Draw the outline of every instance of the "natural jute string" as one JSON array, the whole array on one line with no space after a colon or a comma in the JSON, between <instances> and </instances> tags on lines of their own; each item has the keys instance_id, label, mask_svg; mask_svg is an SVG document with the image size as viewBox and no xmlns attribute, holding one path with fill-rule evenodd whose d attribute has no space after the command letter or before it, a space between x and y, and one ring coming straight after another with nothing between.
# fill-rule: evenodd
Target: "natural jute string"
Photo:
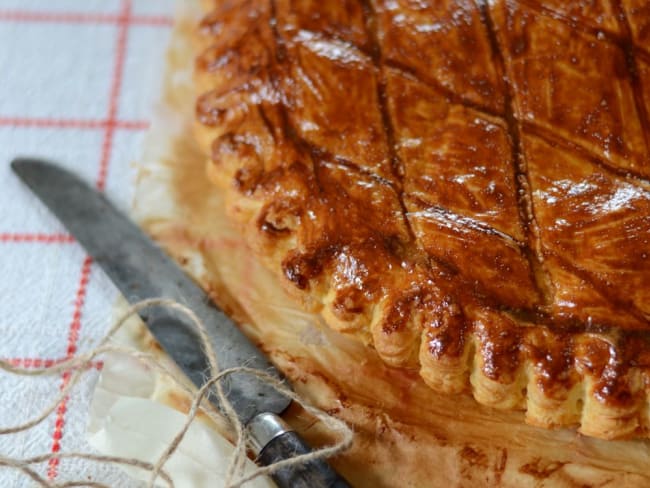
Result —
<instances>
[{"instance_id":1,"label":"natural jute string","mask_svg":"<svg viewBox=\"0 0 650 488\"><path fill-rule=\"evenodd\" d=\"M201 408L202 401L211 390L215 392L227 420L234 431L235 449L229 461L225 483L225 488L236 488L253 479L263 475L269 475L281 468L335 455L344 451L352 444L353 432L343 421L307 404L281 382L266 372L242 366L220 370L216 354L208 338L205 326L192 310L181 304L168 299L148 299L133 305L119 318L96 347L88 352L44 368L34 369L21 368L0 360L0 370L20 376L43 376L72 371L69 382L62 388L58 397L37 416L19 425L0 429L0 436L27 430L46 419L68 395L97 356L110 352L126 354L172 380L178 386L192 395L193 400L184 424L155 463L148 463L137 459L79 453L53 453L25 459L13 459L0 456L0 468L11 468L19 471L42 487L55 488L82 486L109 488L105 484L84 480L55 483L40 476L31 466L56 458L77 458L96 462L130 466L150 472L148 487L152 488L159 478L169 487L174 488L173 480L164 469L165 464L175 452ZM322 422L339 439L333 445L321 448L309 454L301 455L264 467L258 467L248 474L244 475L248 434L222 389L220 380L233 373L246 373L263 379L280 392L299 404L308 412ZM196 392L190 391L179 377L152 355L109 343L111 339L127 320L144 309L156 306L180 311L189 318L198 331L210 368L210 379ZM206 415L218 421L214 410L210 408L201 411Z\"/></svg>"}]
</instances>

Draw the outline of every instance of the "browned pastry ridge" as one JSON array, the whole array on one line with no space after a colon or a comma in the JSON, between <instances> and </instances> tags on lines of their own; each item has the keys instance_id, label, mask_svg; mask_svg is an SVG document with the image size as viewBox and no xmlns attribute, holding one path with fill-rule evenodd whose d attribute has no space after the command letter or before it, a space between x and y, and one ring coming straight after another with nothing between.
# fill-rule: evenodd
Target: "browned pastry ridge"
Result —
<instances>
[{"instance_id":1,"label":"browned pastry ridge","mask_svg":"<svg viewBox=\"0 0 650 488\"><path fill-rule=\"evenodd\" d=\"M209 176L226 194L229 214L240 223L253 249L311 309L319 311L332 328L362 338L391 366L418 368L423 379L437 392L456 393L470 389L479 403L505 409L525 409L527 422L545 427L577 425L583 434L606 438L650 435L650 160L648 152L650 99L650 10L641 0L565 2L378 0L205 0L206 15L197 31L197 138L210 155Z\"/></svg>"}]
</instances>

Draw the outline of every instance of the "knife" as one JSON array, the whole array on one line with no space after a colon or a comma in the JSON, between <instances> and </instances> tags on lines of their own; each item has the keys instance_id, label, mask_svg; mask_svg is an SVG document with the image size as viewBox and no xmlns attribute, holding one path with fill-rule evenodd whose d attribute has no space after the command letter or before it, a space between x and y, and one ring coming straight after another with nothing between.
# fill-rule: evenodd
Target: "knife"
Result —
<instances>
[{"instance_id":1,"label":"knife","mask_svg":"<svg viewBox=\"0 0 650 488\"><path fill-rule=\"evenodd\" d=\"M131 304L145 299L162 297L174 300L191 308L206 326L209 339L222 369L245 366L266 372L285 382L280 373L227 316L212 302L207 294L168 256L130 220L116 209L105 196L68 171L46 161L29 158L17 158L11 162L11 168L58 218L108 276ZM249 429L252 448L259 464L266 465L313 451L308 445L280 416L290 405L290 400L261 379L245 373L235 373L222 380L223 390L241 422ZM139 314L158 342L192 382L199 388L205 384L209 367L197 332L188 318L162 307L154 307ZM271 476L280 488L350 487L349 483L321 458L275 471ZM216 396L209 399L218 407Z\"/></svg>"}]
</instances>

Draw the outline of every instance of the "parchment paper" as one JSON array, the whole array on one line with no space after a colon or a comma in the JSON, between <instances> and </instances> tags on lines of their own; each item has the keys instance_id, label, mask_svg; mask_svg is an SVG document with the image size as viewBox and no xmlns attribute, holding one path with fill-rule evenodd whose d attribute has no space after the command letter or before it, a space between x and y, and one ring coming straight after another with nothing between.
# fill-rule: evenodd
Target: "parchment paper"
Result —
<instances>
[{"instance_id":1,"label":"parchment paper","mask_svg":"<svg viewBox=\"0 0 650 488\"><path fill-rule=\"evenodd\" d=\"M94 393L89 424L87 432L90 444L104 454L140 459L154 463L184 424L186 418L183 412L188 409L192 398L159 374L128 355L115 353L106 358L100 379ZM172 478L176 487L194 488L222 486L228 462L234 448L220 433L228 432L223 426L215 425L205 416L199 416L190 428L175 454L170 459L165 468ZM174 366L160 351L140 321L134 319L116 336L119 344L154 353L170 367ZM137 479L147 482L149 475L145 471L135 468L125 468L128 474ZM275 485L266 478L260 478L249 483L252 488L268 488ZM255 466L249 461L248 471Z\"/></svg>"}]
</instances>

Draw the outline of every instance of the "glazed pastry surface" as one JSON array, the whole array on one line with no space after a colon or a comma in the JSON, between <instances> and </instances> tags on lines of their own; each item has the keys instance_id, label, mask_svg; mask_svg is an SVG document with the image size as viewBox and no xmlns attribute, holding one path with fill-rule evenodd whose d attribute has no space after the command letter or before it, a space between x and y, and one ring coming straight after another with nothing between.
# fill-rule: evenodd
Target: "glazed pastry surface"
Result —
<instances>
[{"instance_id":1,"label":"glazed pastry surface","mask_svg":"<svg viewBox=\"0 0 650 488\"><path fill-rule=\"evenodd\" d=\"M196 32L197 137L210 158L209 177L226 192L230 214L240 225L254 251L283 278L286 287L337 330L360 337L391 366L416 369L432 389L453 395L469 389L478 402L500 408L525 409L527 422L545 427L578 426L583 434L607 438L650 435L650 335L650 8L640 1L559 1L291 0L205 1L206 15Z\"/></svg>"}]
</instances>

